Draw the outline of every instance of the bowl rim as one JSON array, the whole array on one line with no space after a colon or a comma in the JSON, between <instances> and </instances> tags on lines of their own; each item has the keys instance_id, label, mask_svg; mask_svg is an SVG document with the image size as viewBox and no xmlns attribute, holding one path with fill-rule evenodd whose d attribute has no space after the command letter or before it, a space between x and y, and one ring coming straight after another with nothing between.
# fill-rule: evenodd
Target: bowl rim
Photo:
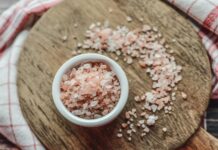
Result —
<instances>
[{"instance_id":1,"label":"bowl rim","mask_svg":"<svg viewBox=\"0 0 218 150\"><path fill-rule=\"evenodd\" d=\"M64 63L58 70L55 75L52 85L52 95L55 105L58 110L64 117L65 118L71 122L78 125L88 127L95 127L103 125L108 123L115 119L120 113L123 109L128 99L129 90L129 86L127 77L125 73L119 64L110 58L106 56L94 53L84 53L86 54L81 54L71 58ZM115 73L120 83L121 91L120 97L117 103L113 109L106 115L96 119L84 119L72 114L64 105L60 98L60 84L63 74L67 72L72 67L85 62L103 62L109 65L111 68Z\"/></svg>"}]
</instances>

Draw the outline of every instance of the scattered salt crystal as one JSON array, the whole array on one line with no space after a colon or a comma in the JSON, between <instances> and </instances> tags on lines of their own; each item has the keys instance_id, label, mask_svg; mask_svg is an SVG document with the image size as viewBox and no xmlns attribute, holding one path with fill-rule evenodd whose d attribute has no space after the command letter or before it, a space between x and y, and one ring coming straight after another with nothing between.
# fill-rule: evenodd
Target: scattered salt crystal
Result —
<instances>
[{"instance_id":1,"label":"scattered salt crystal","mask_svg":"<svg viewBox=\"0 0 218 150\"><path fill-rule=\"evenodd\" d=\"M139 124L144 124L145 120L139 120L139 122L138 120Z\"/></svg>"},{"instance_id":2,"label":"scattered salt crystal","mask_svg":"<svg viewBox=\"0 0 218 150\"><path fill-rule=\"evenodd\" d=\"M127 134L130 134L128 135L132 134L132 130L128 129L130 130L127 130Z\"/></svg>"},{"instance_id":3,"label":"scattered salt crystal","mask_svg":"<svg viewBox=\"0 0 218 150\"><path fill-rule=\"evenodd\" d=\"M142 31L143 30L145 32L146 32L152 29L149 25L143 25Z\"/></svg>"},{"instance_id":4,"label":"scattered salt crystal","mask_svg":"<svg viewBox=\"0 0 218 150\"><path fill-rule=\"evenodd\" d=\"M125 128L129 125L126 123L122 123L121 126L122 124L122 128Z\"/></svg>"},{"instance_id":5,"label":"scattered salt crystal","mask_svg":"<svg viewBox=\"0 0 218 150\"><path fill-rule=\"evenodd\" d=\"M146 125L145 128L142 130L147 133L150 131L150 130Z\"/></svg>"},{"instance_id":6,"label":"scattered salt crystal","mask_svg":"<svg viewBox=\"0 0 218 150\"><path fill-rule=\"evenodd\" d=\"M120 132L119 134L118 132L117 137L121 138L123 136Z\"/></svg>"},{"instance_id":7,"label":"scattered salt crystal","mask_svg":"<svg viewBox=\"0 0 218 150\"><path fill-rule=\"evenodd\" d=\"M139 115L141 116L145 116L146 114L146 112L143 112Z\"/></svg>"},{"instance_id":8,"label":"scattered salt crystal","mask_svg":"<svg viewBox=\"0 0 218 150\"><path fill-rule=\"evenodd\" d=\"M142 23L144 20L143 18L139 18L139 19Z\"/></svg>"},{"instance_id":9,"label":"scattered salt crystal","mask_svg":"<svg viewBox=\"0 0 218 150\"><path fill-rule=\"evenodd\" d=\"M109 21L107 20L105 21L104 22L104 26L103 24L104 28L108 28L109 26Z\"/></svg>"},{"instance_id":10,"label":"scattered salt crystal","mask_svg":"<svg viewBox=\"0 0 218 150\"><path fill-rule=\"evenodd\" d=\"M146 92L146 100L151 103L155 102L154 101L154 97L153 93L149 92Z\"/></svg>"},{"instance_id":11,"label":"scattered salt crystal","mask_svg":"<svg viewBox=\"0 0 218 150\"><path fill-rule=\"evenodd\" d=\"M130 119L130 115L129 112L126 112L125 115L126 119Z\"/></svg>"},{"instance_id":12,"label":"scattered salt crystal","mask_svg":"<svg viewBox=\"0 0 218 150\"><path fill-rule=\"evenodd\" d=\"M131 57L127 57L127 64L132 64L133 61Z\"/></svg>"},{"instance_id":13,"label":"scattered salt crystal","mask_svg":"<svg viewBox=\"0 0 218 150\"><path fill-rule=\"evenodd\" d=\"M61 38L63 39L61 40L66 41L68 37L66 35Z\"/></svg>"},{"instance_id":14,"label":"scattered salt crystal","mask_svg":"<svg viewBox=\"0 0 218 150\"><path fill-rule=\"evenodd\" d=\"M126 19L129 23L130 22L132 21L132 18L129 16L127 16Z\"/></svg>"},{"instance_id":15,"label":"scattered salt crystal","mask_svg":"<svg viewBox=\"0 0 218 150\"><path fill-rule=\"evenodd\" d=\"M150 110L151 110L151 108L149 104L147 102L144 106L145 109Z\"/></svg>"},{"instance_id":16,"label":"scattered salt crystal","mask_svg":"<svg viewBox=\"0 0 218 150\"><path fill-rule=\"evenodd\" d=\"M178 90L177 89L177 83L183 78L180 74L182 67L176 64L175 58L171 54L173 50L169 50L169 46L164 38L161 33L159 33L157 28L146 25L139 29L130 30L125 26L119 26L115 29L111 29L109 26L109 21L103 24L102 27L100 23L95 24L91 24L87 33L87 40L85 40L83 46L85 45L88 49L94 49L100 52L106 51L107 52L114 52L117 56L123 55L124 60L127 64L131 64L133 62L133 58L137 58L139 64L142 68L146 67L146 71L153 82L151 91L147 91L140 97L135 97L135 101L140 103L144 101L141 108L142 112L139 112L140 116L147 119L145 121L147 125L154 125L158 117L154 115L154 112L159 111L164 109L164 112L171 114L173 110L172 101L176 100L176 95L174 91ZM140 125L137 119L137 113L132 110L126 112L125 115L126 119L127 119L125 124L126 128L131 126L131 132L130 137L134 131L135 131L133 125L141 126ZM131 17L127 16L126 19L129 22L133 21ZM146 129L146 127L143 123L140 128ZM145 109L149 110L149 112L144 112ZM143 17L138 20L143 21ZM106 88L110 89L111 85ZM116 60L119 58L117 57L114 59ZM110 8L107 10L110 12ZM144 130L142 132L146 134Z\"/></svg>"},{"instance_id":17,"label":"scattered salt crystal","mask_svg":"<svg viewBox=\"0 0 218 150\"><path fill-rule=\"evenodd\" d=\"M169 49L171 47L167 44L166 44L163 46L167 49Z\"/></svg>"},{"instance_id":18,"label":"scattered salt crystal","mask_svg":"<svg viewBox=\"0 0 218 150\"><path fill-rule=\"evenodd\" d=\"M145 100L146 96L144 95L141 96L141 101Z\"/></svg>"},{"instance_id":19,"label":"scattered salt crystal","mask_svg":"<svg viewBox=\"0 0 218 150\"><path fill-rule=\"evenodd\" d=\"M171 54L175 52L172 50L169 51L170 55Z\"/></svg>"},{"instance_id":20,"label":"scattered salt crystal","mask_svg":"<svg viewBox=\"0 0 218 150\"><path fill-rule=\"evenodd\" d=\"M145 124L142 124L141 126L143 129L146 128Z\"/></svg>"},{"instance_id":21,"label":"scattered salt crystal","mask_svg":"<svg viewBox=\"0 0 218 150\"><path fill-rule=\"evenodd\" d=\"M78 50L77 53L80 54L83 52L80 50Z\"/></svg>"},{"instance_id":22,"label":"scattered salt crystal","mask_svg":"<svg viewBox=\"0 0 218 150\"><path fill-rule=\"evenodd\" d=\"M139 65L143 68L147 67L146 66L146 63L143 61L139 61Z\"/></svg>"},{"instance_id":23,"label":"scattered salt crystal","mask_svg":"<svg viewBox=\"0 0 218 150\"><path fill-rule=\"evenodd\" d=\"M81 48L82 46L81 42L80 44L79 42L77 45L78 48Z\"/></svg>"},{"instance_id":24,"label":"scattered salt crystal","mask_svg":"<svg viewBox=\"0 0 218 150\"><path fill-rule=\"evenodd\" d=\"M139 96L135 96L134 99L137 103L138 102L140 101L140 97Z\"/></svg>"},{"instance_id":25,"label":"scattered salt crystal","mask_svg":"<svg viewBox=\"0 0 218 150\"><path fill-rule=\"evenodd\" d=\"M77 53L74 49L71 54L73 55L73 56L77 54Z\"/></svg>"},{"instance_id":26,"label":"scattered salt crystal","mask_svg":"<svg viewBox=\"0 0 218 150\"><path fill-rule=\"evenodd\" d=\"M181 92L182 97L183 99L187 99L187 94L183 92Z\"/></svg>"},{"instance_id":27,"label":"scattered salt crystal","mask_svg":"<svg viewBox=\"0 0 218 150\"><path fill-rule=\"evenodd\" d=\"M113 11L112 7L111 9L110 7L108 10L109 13L112 13Z\"/></svg>"},{"instance_id":28,"label":"scattered salt crystal","mask_svg":"<svg viewBox=\"0 0 218 150\"><path fill-rule=\"evenodd\" d=\"M136 112L136 108L133 108L132 111L134 114Z\"/></svg>"},{"instance_id":29,"label":"scattered salt crystal","mask_svg":"<svg viewBox=\"0 0 218 150\"><path fill-rule=\"evenodd\" d=\"M156 32L158 32L158 28L157 27L153 27L152 30Z\"/></svg>"},{"instance_id":30,"label":"scattered salt crystal","mask_svg":"<svg viewBox=\"0 0 218 150\"><path fill-rule=\"evenodd\" d=\"M128 137L128 141L131 141L131 137Z\"/></svg>"},{"instance_id":31,"label":"scattered salt crystal","mask_svg":"<svg viewBox=\"0 0 218 150\"><path fill-rule=\"evenodd\" d=\"M182 76L178 75L180 76L176 76L175 81L176 82L180 81L182 78Z\"/></svg>"},{"instance_id":32,"label":"scattered salt crystal","mask_svg":"<svg viewBox=\"0 0 218 150\"><path fill-rule=\"evenodd\" d=\"M167 132L167 128L165 127L161 130L163 130L163 132Z\"/></svg>"},{"instance_id":33,"label":"scattered salt crystal","mask_svg":"<svg viewBox=\"0 0 218 150\"><path fill-rule=\"evenodd\" d=\"M77 22L76 24L75 22L74 27L77 28L78 26Z\"/></svg>"},{"instance_id":34,"label":"scattered salt crystal","mask_svg":"<svg viewBox=\"0 0 218 150\"><path fill-rule=\"evenodd\" d=\"M101 22L97 22L96 24L98 27L101 26Z\"/></svg>"},{"instance_id":35,"label":"scattered salt crystal","mask_svg":"<svg viewBox=\"0 0 218 150\"><path fill-rule=\"evenodd\" d=\"M134 126L133 123L131 123L130 126L131 130Z\"/></svg>"},{"instance_id":36,"label":"scattered salt crystal","mask_svg":"<svg viewBox=\"0 0 218 150\"><path fill-rule=\"evenodd\" d=\"M164 45L166 41L163 37L159 42L160 44ZM165 45L165 47L166 47L166 46Z\"/></svg>"},{"instance_id":37,"label":"scattered salt crystal","mask_svg":"<svg viewBox=\"0 0 218 150\"><path fill-rule=\"evenodd\" d=\"M132 128L132 132L136 133L136 129L134 128Z\"/></svg>"},{"instance_id":38,"label":"scattered salt crystal","mask_svg":"<svg viewBox=\"0 0 218 150\"><path fill-rule=\"evenodd\" d=\"M141 137L144 137L146 134L147 133L141 133Z\"/></svg>"},{"instance_id":39,"label":"scattered salt crystal","mask_svg":"<svg viewBox=\"0 0 218 150\"><path fill-rule=\"evenodd\" d=\"M148 67L146 70L147 73L150 73L151 71L150 67L149 69Z\"/></svg>"},{"instance_id":40,"label":"scattered salt crystal","mask_svg":"<svg viewBox=\"0 0 218 150\"><path fill-rule=\"evenodd\" d=\"M121 54L121 52L120 51L116 51L116 55L120 56Z\"/></svg>"},{"instance_id":41,"label":"scattered salt crystal","mask_svg":"<svg viewBox=\"0 0 218 150\"><path fill-rule=\"evenodd\" d=\"M94 23L90 25L89 28L91 31L94 27L95 28L96 25Z\"/></svg>"},{"instance_id":42,"label":"scattered salt crystal","mask_svg":"<svg viewBox=\"0 0 218 150\"><path fill-rule=\"evenodd\" d=\"M172 42L176 42L176 39L172 39Z\"/></svg>"},{"instance_id":43,"label":"scattered salt crystal","mask_svg":"<svg viewBox=\"0 0 218 150\"><path fill-rule=\"evenodd\" d=\"M153 105L155 104L151 105L151 110L154 112L156 112L157 108L157 105Z\"/></svg>"},{"instance_id":44,"label":"scattered salt crystal","mask_svg":"<svg viewBox=\"0 0 218 150\"><path fill-rule=\"evenodd\" d=\"M150 125L154 125L156 120L158 119L157 116L153 115L150 115L147 120L147 125L152 126Z\"/></svg>"}]
</instances>

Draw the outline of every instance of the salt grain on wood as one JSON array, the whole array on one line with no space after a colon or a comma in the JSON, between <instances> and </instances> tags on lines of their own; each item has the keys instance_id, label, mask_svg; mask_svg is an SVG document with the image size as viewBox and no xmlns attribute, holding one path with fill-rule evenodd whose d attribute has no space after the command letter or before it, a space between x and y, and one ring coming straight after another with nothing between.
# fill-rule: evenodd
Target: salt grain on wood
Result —
<instances>
[{"instance_id":1,"label":"salt grain on wood","mask_svg":"<svg viewBox=\"0 0 218 150\"><path fill-rule=\"evenodd\" d=\"M112 7L111 9L110 7L108 10L109 13L112 13L113 11Z\"/></svg>"},{"instance_id":2,"label":"salt grain on wood","mask_svg":"<svg viewBox=\"0 0 218 150\"><path fill-rule=\"evenodd\" d=\"M156 120L158 119L157 116L151 115L150 115L147 120L147 125L152 126L150 125L154 125Z\"/></svg>"},{"instance_id":3,"label":"salt grain on wood","mask_svg":"<svg viewBox=\"0 0 218 150\"><path fill-rule=\"evenodd\" d=\"M144 20L143 18L139 18L139 19L142 23Z\"/></svg>"},{"instance_id":4,"label":"salt grain on wood","mask_svg":"<svg viewBox=\"0 0 218 150\"><path fill-rule=\"evenodd\" d=\"M146 91L140 96L134 98L137 103L142 106L140 111L136 113L132 110L125 113L126 120L125 124L127 124L125 129L129 129L130 124L133 130L133 122L138 126L137 113L139 113L141 117L146 118L145 123L150 126L155 124L159 116L154 115L155 112L163 110L165 107L165 113L171 114L174 108L168 104L172 104L172 100L176 100L176 96L175 91L177 91L177 85L182 79L181 73L182 67L177 64L174 57L170 53L174 51L173 49L168 50L170 47L162 35L156 27L152 27L148 25L143 25L143 27L135 30L130 30L125 26L119 26L115 29L109 28L109 22L105 22L101 27L100 23L94 24L96 23L91 24L88 30L86 36L87 38L82 45L88 48L95 49L100 52L104 51L109 52L113 52L118 56L123 55L124 61L128 64L132 64L135 59L138 59L139 64L142 69L145 69L145 71L149 76L152 80L152 91ZM128 16L126 18L127 22L132 22L132 18ZM143 123L142 128L146 127ZM183 98L187 97L182 94ZM131 129L131 133L133 132Z\"/></svg>"},{"instance_id":5,"label":"salt grain on wood","mask_svg":"<svg viewBox=\"0 0 218 150\"><path fill-rule=\"evenodd\" d=\"M120 132L119 134L118 132L117 137L121 138L123 136Z\"/></svg>"},{"instance_id":6,"label":"salt grain on wood","mask_svg":"<svg viewBox=\"0 0 218 150\"><path fill-rule=\"evenodd\" d=\"M130 22L132 21L132 18L129 16L127 16L126 19L129 23Z\"/></svg>"},{"instance_id":7,"label":"salt grain on wood","mask_svg":"<svg viewBox=\"0 0 218 150\"><path fill-rule=\"evenodd\" d=\"M185 101L187 98L187 97L186 93L182 92L181 93L182 97Z\"/></svg>"},{"instance_id":8,"label":"salt grain on wood","mask_svg":"<svg viewBox=\"0 0 218 150\"><path fill-rule=\"evenodd\" d=\"M161 130L163 130L163 132L167 132L167 128L165 127Z\"/></svg>"}]
</instances>

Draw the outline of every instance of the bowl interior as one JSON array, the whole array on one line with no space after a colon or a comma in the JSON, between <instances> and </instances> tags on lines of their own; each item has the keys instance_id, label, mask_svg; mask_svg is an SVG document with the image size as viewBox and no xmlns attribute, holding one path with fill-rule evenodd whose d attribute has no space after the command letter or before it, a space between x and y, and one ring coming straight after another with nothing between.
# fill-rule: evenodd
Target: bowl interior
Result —
<instances>
[{"instance_id":1,"label":"bowl interior","mask_svg":"<svg viewBox=\"0 0 218 150\"><path fill-rule=\"evenodd\" d=\"M52 93L54 101L55 104L60 113L67 119L72 122L78 125L87 126L99 126L107 123L111 121L118 116L120 112L121 112L127 101L129 88L128 87L128 81L125 73L121 67L113 60L105 56L98 54L89 53L87 54L82 54L74 57L65 62L59 69L56 74L53 82L52 89ZM120 83L121 91L120 97L117 103L113 109L107 114L106 115L96 119L85 119L74 115L65 107L60 98L60 86L61 80L63 75L72 68L82 63L86 63L87 62L102 62L110 66L111 70L115 72Z\"/></svg>"}]
</instances>

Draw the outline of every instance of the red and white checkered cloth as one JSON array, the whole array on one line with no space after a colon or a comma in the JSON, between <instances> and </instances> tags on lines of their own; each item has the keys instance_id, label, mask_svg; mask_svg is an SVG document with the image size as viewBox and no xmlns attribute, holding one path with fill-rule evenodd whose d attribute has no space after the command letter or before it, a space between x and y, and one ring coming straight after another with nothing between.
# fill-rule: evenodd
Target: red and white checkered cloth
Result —
<instances>
[{"instance_id":1,"label":"red and white checkered cloth","mask_svg":"<svg viewBox=\"0 0 218 150\"><path fill-rule=\"evenodd\" d=\"M17 74L16 66L20 51L22 45L28 34L27 28L34 22L34 16L40 15L49 8L60 2L60 0L21 0L3 13L0 17L0 111L0 133L2 134L9 140L18 146L19 148L31 150L32 149L39 150L44 149L43 147L36 138L31 131L26 122L20 110L19 101L17 93L16 78L16 72ZM190 16L199 23L198 32L202 41L206 48L211 58L212 62L212 68L214 73L213 84L212 98L218 98L218 0L167 0L182 10Z\"/></svg>"},{"instance_id":2,"label":"red and white checkered cloth","mask_svg":"<svg viewBox=\"0 0 218 150\"><path fill-rule=\"evenodd\" d=\"M36 17L40 15L48 9L53 6L60 2L60 0L21 0L3 13L0 17L0 133L13 143L19 148L25 150L43 150L44 148L37 139L28 126L26 121L23 116L20 108L16 85L17 67L16 65L18 60L21 47L28 34L28 30L29 26L33 23Z\"/></svg>"},{"instance_id":3,"label":"red and white checkered cloth","mask_svg":"<svg viewBox=\"0 0 218 150\"><path fill-rule=\"evenodd\" d=\"M211 98L214 99L218 99L218 0L166 0L180 9L194 19L198 24L199 25L195 26L205 47L208 52L208 53L211 58L212 68L214 75L212 83L213 83L212 89L212 93Z\"/></svg>"}]
</instances>

